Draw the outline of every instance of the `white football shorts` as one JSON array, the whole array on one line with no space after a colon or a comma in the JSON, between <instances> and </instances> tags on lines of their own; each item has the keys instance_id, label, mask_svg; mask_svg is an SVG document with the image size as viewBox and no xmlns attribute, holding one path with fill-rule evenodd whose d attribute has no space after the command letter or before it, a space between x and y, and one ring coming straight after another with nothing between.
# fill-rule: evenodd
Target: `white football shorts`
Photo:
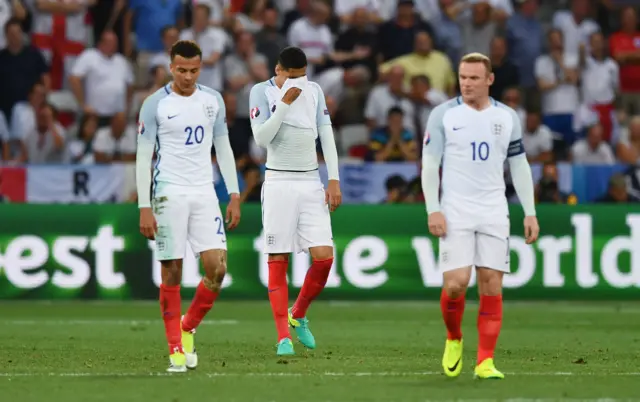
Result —
<instances>
[{"instance_id":1,"label":"white football shorts","mask_svg":"<svg viewBox=\"0 0 640 402\"><path fill-rule=\"evenodd\" d=\"M439 270L444 272L471 266L491 269L507 273L510 273L510 254L509 241L510 227L509 223L485 224L463 228L447 223L447 235L439 240Z\"/></svg>"},{"instance_id":2,"label":"white football shorts","mask_svg":"<svg viewBox=\"0 0 640 402\"><path fill-rule=\"evenodd\" d=\"M159 196L153 199L152 206L158 227L155 244L157 255L160 261L184 258L187 241L197 258L200 252L215 249L227 250L224 222L216 195L189 194L191 195L175 195Z\"/></svg>"},{"instance_id":3,"label":"white football shorts","mask_svg":"<svg viewBox=\"0 0 640 402\"><path fill-rule=\"evenodd\" d=\"M274 178L269 178L268 175L262 187L262 218L264 238L264 253L271 254L281 254L307 252L309 248L320 246L333 246L333 240L329 208L325 200L325 190L319 178L310 178L304 174L298 180L289 175L282 177L278 175Z\"/></svg>"}]
</instances>

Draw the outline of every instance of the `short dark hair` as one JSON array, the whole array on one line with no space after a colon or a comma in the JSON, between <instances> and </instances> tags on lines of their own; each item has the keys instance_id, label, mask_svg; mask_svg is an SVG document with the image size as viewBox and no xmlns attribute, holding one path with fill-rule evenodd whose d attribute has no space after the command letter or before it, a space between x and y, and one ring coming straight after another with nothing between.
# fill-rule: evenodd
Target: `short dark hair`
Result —
<instances>
[{"instance_id":1,"label":"short dark hair","mask_svg":"<svg viewBox=\"0 0 640 402\"><path fill-rule=\"evenodd\" d=\"M425 84L429 86L431 85L431 82L428 76L423 74L419 74L421 75L416 75L411 78L411 82L421 83Z\"/></svg>"},{"instance_id":2,"label":"short dark hair","mask_svg":"<svg viewBox=\"0 0 640 402\"><path fill-rule=\"evenodd\" d=\"M395 114L404 115L404 111L400 107L396 106L389 108L387 115L389 117Z\"/></svg>"},{"instance_id":3,"label":"short dark hair","mask_svg":"<svg viewBox=\"0 0 640 402\"><path fill-rule=\"evenodd\" d=\"M210 17L211 15L211 9L207 4L199 3L194 7L194 11L198 9L202 9L206 11L207 16Z\"/></svg>"},{"instance_id":4,"label":"short dark hair","mask_svg":"<svg viewBox=\"0 0 640 402\"><path fill-rule=\"evenodd\" d=\"M307 59L305 54L300 48L296 47L287 47L281 51L278 57L278 63L282 68L286 70L293 69L299 69L303 68L307 66Z\"/></svg>"},{"instance_id":5,"label":"short dark hair","mask_svg":"<svg viewBox=\"0 0 640 402\"><path fill-rule=\"evenodd\" d=\"M385 186L387 191L390 191L396 189L400 190L404 190L407 186L407 182L402 176L398 175L391 175L393 176L389 176L385 182Z\"/></svg>"},{"instance_id":6,"label":"short dark hair","mask_svg":"<svg viewBox=\"0 0 640 402\"><path fill-rule=\"evenodd\" d=\"M202 58L202 52L200 48L194 41L186 40L179 40L171 47L170 56L172 62L176 56L181 56L187 59L198 57Z\"/></svg>"},{"instance_id":7,"label":"short dark hair","mask_svg":"<svg viewBox=\"0 0 640 402\"><path fill-rule=\"evenodd\" d=\"M5 24L4 27L4 33L7 34L9 29L12 25L16 25L20 27L22 30L22 25L21 20L15 17L11 17Z\"/></svg>"}]
</instances>

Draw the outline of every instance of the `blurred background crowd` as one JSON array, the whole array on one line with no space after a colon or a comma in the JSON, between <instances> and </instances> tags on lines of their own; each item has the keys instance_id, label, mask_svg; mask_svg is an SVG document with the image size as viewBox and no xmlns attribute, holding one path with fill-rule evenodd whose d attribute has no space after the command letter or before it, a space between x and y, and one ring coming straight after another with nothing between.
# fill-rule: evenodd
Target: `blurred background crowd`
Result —
<instances>
[{"instance_id":1,"label":"blurred background crowd","mask_svg":"<svg viewBox=\"0 0 640 402\"><path fill-rule=\"evenodd\" d=\"M177 39L195 40L203 50L203 66L199 82L222 92L226 104L230 137L242 179L244 201L259 201L264 151L252 142L248 99L251 86L272 77L279 51L290 44L304 49L309 61L309 78L319 83L325 92L342 164L412 164L412 175L388 173L383 180L386 195L377 202L423 202L418 174L423 133L432 108L458 94L456 72L459 59L468 52L482 52L491 58L496 78L490 96L516 109L523 125L525 150L530 161L540 167L536 176L538 202L573 203L582 202L559 177L560 166L608 166L605 190L590 202L640 202L640 30L637 0L135 0L0 0L0 129L0 159L5 166L46 164L106 164L135 161L137 112L146 96L171 81L168 50ZM507 185L507 195L513 199L515 191Z\"/></svg>"}]
</instances>

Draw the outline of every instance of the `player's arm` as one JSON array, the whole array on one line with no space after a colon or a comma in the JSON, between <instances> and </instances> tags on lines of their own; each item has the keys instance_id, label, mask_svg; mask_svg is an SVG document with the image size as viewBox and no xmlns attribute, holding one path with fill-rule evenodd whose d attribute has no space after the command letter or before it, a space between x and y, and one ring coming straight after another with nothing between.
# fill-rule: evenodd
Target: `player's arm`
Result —
<instances>
[{"instance_id":1,"label":"player's arm","mask_svg":"<svg viewBox=\"0 0 640 402\"><path fill-rule=\"evenodd\" d=\"M440 178L439 171L444 151L445 137L443 122L444 106L434 108L428 119L423 148L421 180L423 192L426 204L426 208L429 215L440 211L439 191L440 187Z\"/></svg>"},{"instance_id":2,"label":"player's arm","mask_svg":"<svg viewBox=\"0 0 640 402\"><path fill-rule=\"evenodd\" d=\"M532 173L524 148L522 138L522 130L520 120L516 113L512 111L513 128L507 153L513 184L519 199L523 207L526 216L536 216L534 193L534 187Z\"/></svg>"},{"instance_id":3,"label":"player's arm","mask_svg":"<svg viewBox=\"0 0 640 402\"><path fill-rule=\"evenodd\" d=\"M213 143L215 148L218 165L226 186L229 196L235 194L239 196L239 187L235 159L229 138L229 134L226 119L226 111L224 102L220 93L215 93L220 107L213 129Z\"/></svg>"},{"instance_id":4,"label":"player's arm","mask_svg":"<svg viewBox=\"0 0 640 402\"><path fill-rule=\"evenodd\" d=\"M275 112L270 115L269 105L265 91L264 84L257 84L252 87L249 100L251 124L253 134L256 144L262 147L266 147L272 142L279 130L285 116L290 106L281 100L277 103Z\"/></svg>"},{"instance_id":5,"label":"player's arm","mask_svg":"<svg viewBox=\"0 0 640 402\"><path fill-rule=\"evenodd\" d=\"M329 111L326 104L326 98L321 88L317 86L318 93L317 116L317 125L318 133L328 173L328 180L332 180L339 181L339 165L337 149Z\"/></svg>"},{"instance_id":6,"label":"player's arm","mask_svg":"<svg viewBox=\"0 0 640 402\"><path fill-rule=\"evenodd\" d=\"M151 165L155 148L158 128L156 115L157 107L157 102L152 95L145 100L142 106L139 117L137 142L136 161L136 181L138 197L138 204L139 208L151 208L151 203L150 195L151 193Z\"/></svg>"}]
</instances>

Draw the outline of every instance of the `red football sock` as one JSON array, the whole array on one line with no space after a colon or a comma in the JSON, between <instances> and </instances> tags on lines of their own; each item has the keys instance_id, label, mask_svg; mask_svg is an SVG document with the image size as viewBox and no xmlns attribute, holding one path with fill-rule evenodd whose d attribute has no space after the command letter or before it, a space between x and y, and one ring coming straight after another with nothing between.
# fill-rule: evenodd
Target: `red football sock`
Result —
<instances>
[{"instance_id":1,"label":"red football sock","mask_svg":"<svg viewBox=\"0 0 640 402\"><path fill-rule=\"evenodd\" d=\"M268 291L269 298L276 326L279 341L285 338L291 338L288 325L288 315L287 311L288 305L288 286L286 277L288 266L288 261L268 261L269 268Z\"/></svg>"},{"instance_id":2,"label":"red football sock","mask_svg":"<svg viewBox=\"0 0 640 402\"><path fill-rule=\"evenodd\" d=\"M214 292L204 286L203 280L201 281L198 286L193 300L187 312L182 321L182 329L185 331L190 331L196 328L201 322L205 316L211 309L220 292Z\"/></svg>"},{"instance_id":3,"label":"red football sock","mask_svg":"<svg viewBox=\"0 0 640 402\"><path fill-rule=\"evenodd\" d=\"M493 358L494 352L501 328L503 310L502 295L492 296L481 295L477 325L478 329L479 343L478 347L477 360L478 364L488 358Z\"/></svg>"},{"instance_id":4,"label":"red football sock","mask_svg":"<svg viewBox=\"0 0 640 402\"><path fill-rule=\"evenodd\" d=\"M160 287L160 295L159 299L165 328L166 337L168 342L170 354L175 352L177 350L182 351L180 322L181 314L181 308L180 285L173 286L169 286L162 284Z\"/></svg>"},{"instance_id":5,"label":"red football sock","mask_svg":"<svg viewBox=\"0 0 640 402\"><path fill-rule=\"evenodd\" d=\"M333 261L333 257L329 259L313 261L312 265L307 273L302 287L298 297L292 309L292 316L295 318L301 318L305 317L308 308L313 300L321 293L325 286L330 272Z\"/></svg>"},{"instance_id":6,"label":"red football sock","mask_svg":"<svg viewBox=\"0 0 640 402\"><path fill-rule=\"evenodd\" d=\"M446 291L443 289L441 293L441 297L440 301L442 314L447 331L447 339L452 340L458 340L462 339L461 325L465 306L465 296L464 294L455 299L450 298Z\"/></svg>"}]
</instances>

